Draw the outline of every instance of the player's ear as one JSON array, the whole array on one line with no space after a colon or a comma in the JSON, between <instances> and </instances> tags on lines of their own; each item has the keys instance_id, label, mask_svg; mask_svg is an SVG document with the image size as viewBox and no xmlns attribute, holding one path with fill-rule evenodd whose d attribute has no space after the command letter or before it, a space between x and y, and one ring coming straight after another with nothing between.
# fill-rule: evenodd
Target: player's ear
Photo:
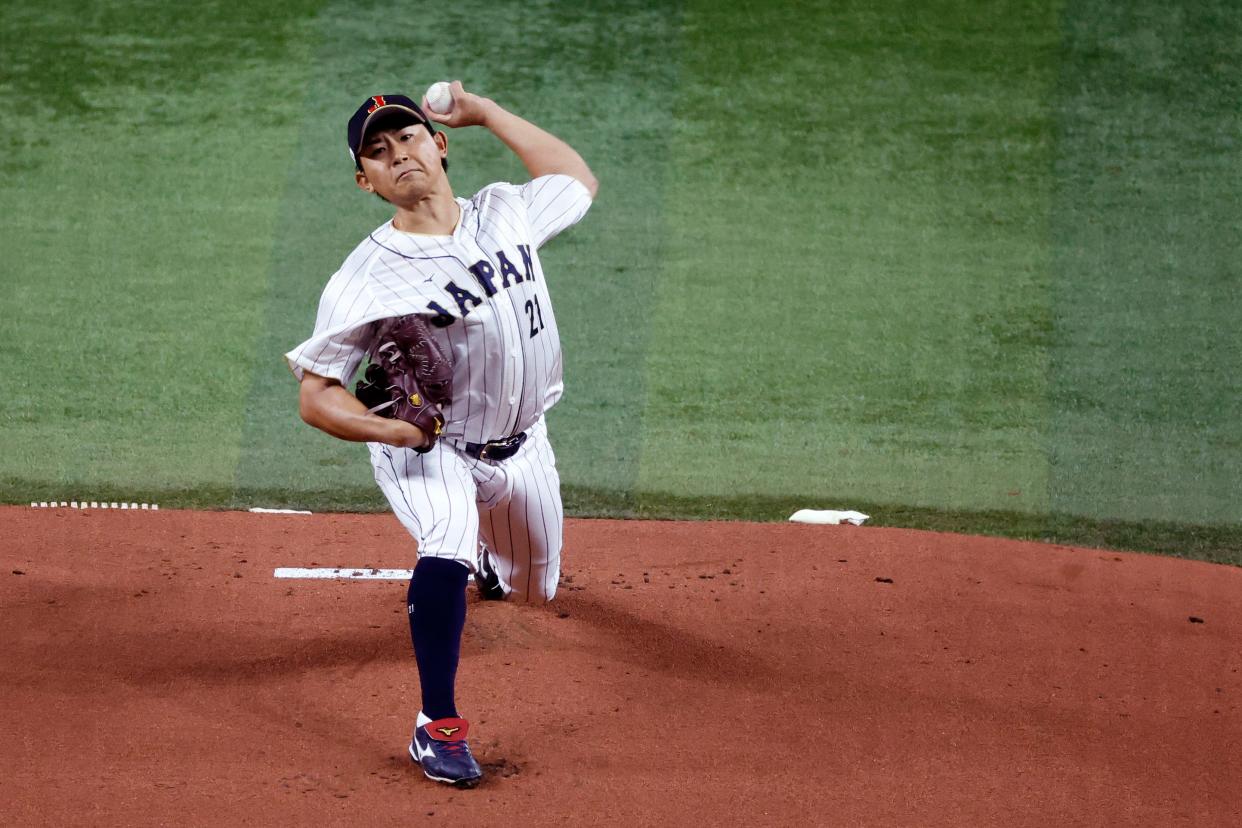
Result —
<instances>
[{"instance_id":1,"label":"player's ear","mask_svg":"<svg viewBox=\"0 0 1242 828\"><path fill-rule=\"evenodd\" d=\"M366 192L373 193L375 192L373 185L369 181L364 173L360 170L355 170L355 180L358 187Z\"/></svg>"},{"instance_id":2,"label":"player's ear","mask_svg":"<svg viewBox=\"0 0 1242 828\"><path fill-rule=\"evenodd\" d=\"M442 169L448 171L447 148L447 135L443 132L435 132L433 139L439 151Z\"/></svg>"}]
</instances>

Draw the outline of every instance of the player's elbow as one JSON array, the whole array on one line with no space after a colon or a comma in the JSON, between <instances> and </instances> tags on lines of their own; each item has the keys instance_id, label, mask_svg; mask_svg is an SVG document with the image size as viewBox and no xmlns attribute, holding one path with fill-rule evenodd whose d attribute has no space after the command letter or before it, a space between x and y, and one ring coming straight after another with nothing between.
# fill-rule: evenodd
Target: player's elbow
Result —
<instances>
[{"instance_id":1,"label":"player's elbow","mask_svg":"<svg viewBox=\"0 0 1242 828\"><path fill-rule=\"evenodd\" d=\"M592 173L587 169L583 174L578 176L578 180L588 189L591 199L595 199L598 191L599 183Z\"/></svg>"},{"instance_id":2,"label":"player's elbow","mask_svg":"<svg viewBox=\"0 0 1242 828\"><path fill-rule=\"evenodd\" d=\"M316 424L315 413L313 407L308 401L306 397L302 396L299 401L299 415L302 421L308 425L315 426Z\"/></svg>"},{"instance_id":3,"label":"player's elbow","mask_svg":"<svg viewBox=\"0 0 1242 828\"><path fill-rule=\"evenodd\" d=\"M323 378L307 373L300 384L299 395L299 415L303 422L314 427L319 428L322 420L321 415L321 402L322 396L328 385L327 381Z\"/></svg>"},{"instance_id":4,"label":"player's elbow","mask_svg":"<svg viewBox=\"0 0 1242 828\"><path fill-rule=\"evenodd\" d=\"M299 405L299 415L302 421L310 426L317 427L317 409L313 401L306 393L300 394Z\"/></svg>"}]
</instances>

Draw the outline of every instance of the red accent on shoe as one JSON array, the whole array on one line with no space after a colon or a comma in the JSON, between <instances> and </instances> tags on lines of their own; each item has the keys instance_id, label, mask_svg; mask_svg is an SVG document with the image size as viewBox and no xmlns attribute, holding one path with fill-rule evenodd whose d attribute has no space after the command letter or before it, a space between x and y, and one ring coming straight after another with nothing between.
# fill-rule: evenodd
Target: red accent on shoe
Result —
<instances>
[{"instance_id":1,"label":"red accent on shoe","mask_svg":"<svg viewBox=\"0 0 1242 828\"><path fill-rule=\"evenodd\" d=\"M443 718L429 723L423 726L424 731L432 738L441 742L452 742L461 741L466 738L469 727L467 720L460 718Z\"/></svg>"}]
</instances>

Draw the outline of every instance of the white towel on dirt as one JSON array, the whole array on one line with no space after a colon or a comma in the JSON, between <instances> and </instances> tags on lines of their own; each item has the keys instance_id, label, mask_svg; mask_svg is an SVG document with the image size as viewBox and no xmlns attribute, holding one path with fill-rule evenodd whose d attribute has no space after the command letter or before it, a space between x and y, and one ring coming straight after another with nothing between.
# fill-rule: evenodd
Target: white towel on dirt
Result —
<instances>
[{"instance_id":1,"label":"white towel on dirt","mask_svg":"<svg viewBox=\"0 0 1242 828\"><path fill-rule=\"evenodd\" d=\"M842 523L848 523L854 525L862 525L870 516L856 511L822 510L801 509L796 512L788 519L792 522L826 525L838 525Z\"/></svg>"}]
</instances>

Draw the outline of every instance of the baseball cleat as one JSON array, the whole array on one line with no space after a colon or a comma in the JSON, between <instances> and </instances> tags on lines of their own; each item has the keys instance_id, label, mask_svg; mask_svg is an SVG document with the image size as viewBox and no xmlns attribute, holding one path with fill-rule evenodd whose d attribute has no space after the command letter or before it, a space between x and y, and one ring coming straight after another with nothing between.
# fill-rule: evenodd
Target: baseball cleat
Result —
<instances>
[{"instance_id":1,"label":"baseball cleat","mask_svg":"<svg viewBox=\"0 0 1242 828\"><path fill-rule=\"evenodd\" d=\"M489 552L485 549L481 549L477 568L474 577L476 586L482 599L491 601L502 600L507 596L494 566Z\"/></svg>"},{"instance_id":2,"label":"baseball cleat","mask_svg":"<svg viewBox=\"0 0 1242 828\"><path fill-rule=\"evenodd\" d=\"M444 718L416 727L409 748L412 760L421 766L426 776L431 780L453 785L460 788L473 788L481 781L483 773L481 768L471 753L466 738L469 723L463 718Z\"/></svg>"}]
</instances>

